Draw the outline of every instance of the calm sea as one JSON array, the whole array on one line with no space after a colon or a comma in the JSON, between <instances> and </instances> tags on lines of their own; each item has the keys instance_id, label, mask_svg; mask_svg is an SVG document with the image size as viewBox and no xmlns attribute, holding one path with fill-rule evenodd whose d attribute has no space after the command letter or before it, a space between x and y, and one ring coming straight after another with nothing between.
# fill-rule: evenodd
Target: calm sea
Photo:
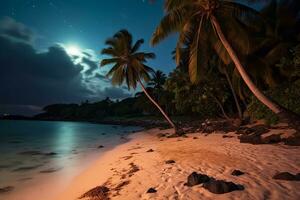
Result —
<instances>
[{"instance_id":1,"label":"calm sea","mask_svg":"<svg viewBox=\"0 0 300 200\"><path fill-rule=\"evenodd\" d=\"M17 187L20 183L31 180L44 174L50 174L55 173L63 169L71 169L76 165L82 165L82 160L90 156L97 156L106 150L126 141L125 136L133 131L141 130L141 127L128 127L112 125L107 125L73 122L57 122L35 121L5 121L0 121L0 188L8 186ZM101 144L105 148L98 148Z\"/></svg>"}]
</instances>

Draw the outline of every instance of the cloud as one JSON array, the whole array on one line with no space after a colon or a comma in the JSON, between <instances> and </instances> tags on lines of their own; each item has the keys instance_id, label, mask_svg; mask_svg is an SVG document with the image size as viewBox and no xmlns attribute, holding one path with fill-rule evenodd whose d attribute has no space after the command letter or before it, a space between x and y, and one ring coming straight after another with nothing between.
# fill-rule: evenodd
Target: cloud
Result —
<instances>
[{"instance_id":1,"label":"cloud","mask_svg":"<svg viewBox=\"0 0 300 200\"><path fill-rule=\"evenodd\" d=\"M44 52L38 52L28 41L32 40L27 28L20 24L10 19L5 22L0 23L0 59L0 71L0 113L22 114L35 113L39 112L39 108L52 103L78 103L85 100L96 101L109 97L114 99L127 97L131 95L120 88L112 87L109 80L107 80L98 68L97 63L91 52L86 52L80 60L80 62L74 62L73 58L68 55L62 45L54 45L50 47ZM18 24L20 28L14 28L18 34L7 31L3 31L15 26L9 26L6 24ZM28 35L24 34L28 32Z\"/></svg>"},{"instance_id":2,"label":"cloud","mask_svg":"<svg viewBox=\"0 0 300 200\"><path fill-rule=\"evenodd\" d=\"M28 42L32 42L34 39L34 34L32 30L23 24L15 21L14 19L9 17L6 17L1 20L0 21L0 34L2 34L13 38Z\"/></svg>"}]
</instances>

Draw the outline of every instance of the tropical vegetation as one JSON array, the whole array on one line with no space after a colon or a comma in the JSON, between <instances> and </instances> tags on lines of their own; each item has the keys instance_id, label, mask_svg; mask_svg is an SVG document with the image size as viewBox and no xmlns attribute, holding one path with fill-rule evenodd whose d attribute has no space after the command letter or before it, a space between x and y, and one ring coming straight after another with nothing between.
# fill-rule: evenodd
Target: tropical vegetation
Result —
<instances>
[{"instance_id":1,"label":"tropical vegetation","mask_svg":"<svg viewBox=\"0 0 300 200\"><path fill-rule=\"evenodd\" d=\"M61 118L76 120L100 120L115 117L131 118L144 116L148 118L153 117L158 120L161 113L172 127L177 128L169 116L176 120L188 117L199 119L215 118L262 119L269 123L275 123L283 119L287 120L294 128L299 129L300 99L300 2L296 0L269 0L259 11L251 7L251 0L248 5L242 4L237 1L217 0L165 0L165 7L166 13L154 33L151 42L153 46L174 32L179 34L175 51L169 53L176 62L176 67L167 75L159 70L155 71L146 65L146 60L154 58L154 54L138 51L144 40L138 40L134 45L131 34L125 30L120 31L106 41L108 47L102 50L102 53L109 56L101 61L101 66L109 65L111 69L107 75L114 84L120 85L125 84L129 88L135 89L139 86L143 92L138 91L131 97L121 100L112 100L108 98L99 102L63 105L52 105L45 107L45 116L57 115Z\"/></svg>"}]
</instances>

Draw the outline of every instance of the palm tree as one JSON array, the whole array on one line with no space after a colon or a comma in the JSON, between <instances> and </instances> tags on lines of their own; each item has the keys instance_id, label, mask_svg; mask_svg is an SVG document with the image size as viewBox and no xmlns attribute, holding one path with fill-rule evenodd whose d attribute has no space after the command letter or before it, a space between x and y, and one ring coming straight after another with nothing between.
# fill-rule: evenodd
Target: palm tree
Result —
<instances>
[{"instance_id":1,"label":"palm tree","mask_svg":"<svg viewBox=\"0 0 300 200\"><path fill-rule=\"evenodd\" d=\"M156 44L173 32L179 32L179 38L177 44L177 50L187 43L191 43L190 52L189 73L192 82L199 82L199 76L207 65L209 57L207 55L212 48L215 51L225 64L233 62L237 70L244 81L253 94L266 106L283 119L287 120L290 125L299 130L300 122L299 117L294 114L289 112L285 109L264 95L251 79L241 61L238 55L246 55L251 53L252 45L256 43L251 42L247 29L254 29L256 24L262 21L258 12L251 8L239 3L229 0L166 0L165 5L166 13L153 35L151 42L154 46ZM234 50L239 50L239 54Z\"/></svg>"},{"instance_id":2,"label":"palm tree","mask_svg":"<svg viewBox=\"0 0 300 200\"><path fill-rule=\"evenodd\" d=\"M162 71L158 70L154 72L152 77L149 83L148 84L149 86L153 86L155 89L162 90L163 88L163 86L166 80L166 76Z\"/></svg>"},{"instance_id":3,"label":"palm tree","mask_svg":"<svg viewBox=\"0 0 300 200\"><path fill-rule=\"evenodd\" d=\"M103 49L101 53L109 56L112 58L103 59L101 62L101 67L109 65L112 65L112 67L106 76L111 78L113 85L121 85L125 82L129 90L130 88L136 89L138 82L142 89L145 94L149 99L159 110L172 127L176 130L174 131L177 132L177 128L173 122L159 105L149 94L144 86L143 81L147 82L150 78L149 73L153 73L153 71L150 67L145 64L147 59L151 59L155 58L155 53L147 53L138 51L141 45L144 41L143 39L137 40L133 46L132 35L126 30L121 30L112 37L106 40L106 44L108 47Z\"/></svg>"}]
</instances>

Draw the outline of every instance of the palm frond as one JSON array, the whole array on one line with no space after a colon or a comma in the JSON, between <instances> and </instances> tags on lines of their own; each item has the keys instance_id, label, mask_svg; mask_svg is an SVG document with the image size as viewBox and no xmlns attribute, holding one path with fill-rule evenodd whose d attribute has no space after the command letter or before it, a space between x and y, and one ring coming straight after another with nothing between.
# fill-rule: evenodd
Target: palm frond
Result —
<instances>
[{"instance_id":1,"label":"palm frond","mask_svg":"<svg viewBox=\"0 0 300 200\"><path fill-rule=\"evenodd\" d=\"M131 50L131 53L135 53L140 47L144 42L144 39L139 39L134 45Z\"/></svg>"},{"instance_id":2,"label":"palm frond","mask_svg":"<svg viewBox=\"0 0 300 200\"><path fill-rule=\"evenodd\" d=\"M119 62L120 64L120 59L118 58L111 58L109 59L103 59L100 64L101 68L102 67L106 65L117 63Z\"/></svg>"}]
</instances>

